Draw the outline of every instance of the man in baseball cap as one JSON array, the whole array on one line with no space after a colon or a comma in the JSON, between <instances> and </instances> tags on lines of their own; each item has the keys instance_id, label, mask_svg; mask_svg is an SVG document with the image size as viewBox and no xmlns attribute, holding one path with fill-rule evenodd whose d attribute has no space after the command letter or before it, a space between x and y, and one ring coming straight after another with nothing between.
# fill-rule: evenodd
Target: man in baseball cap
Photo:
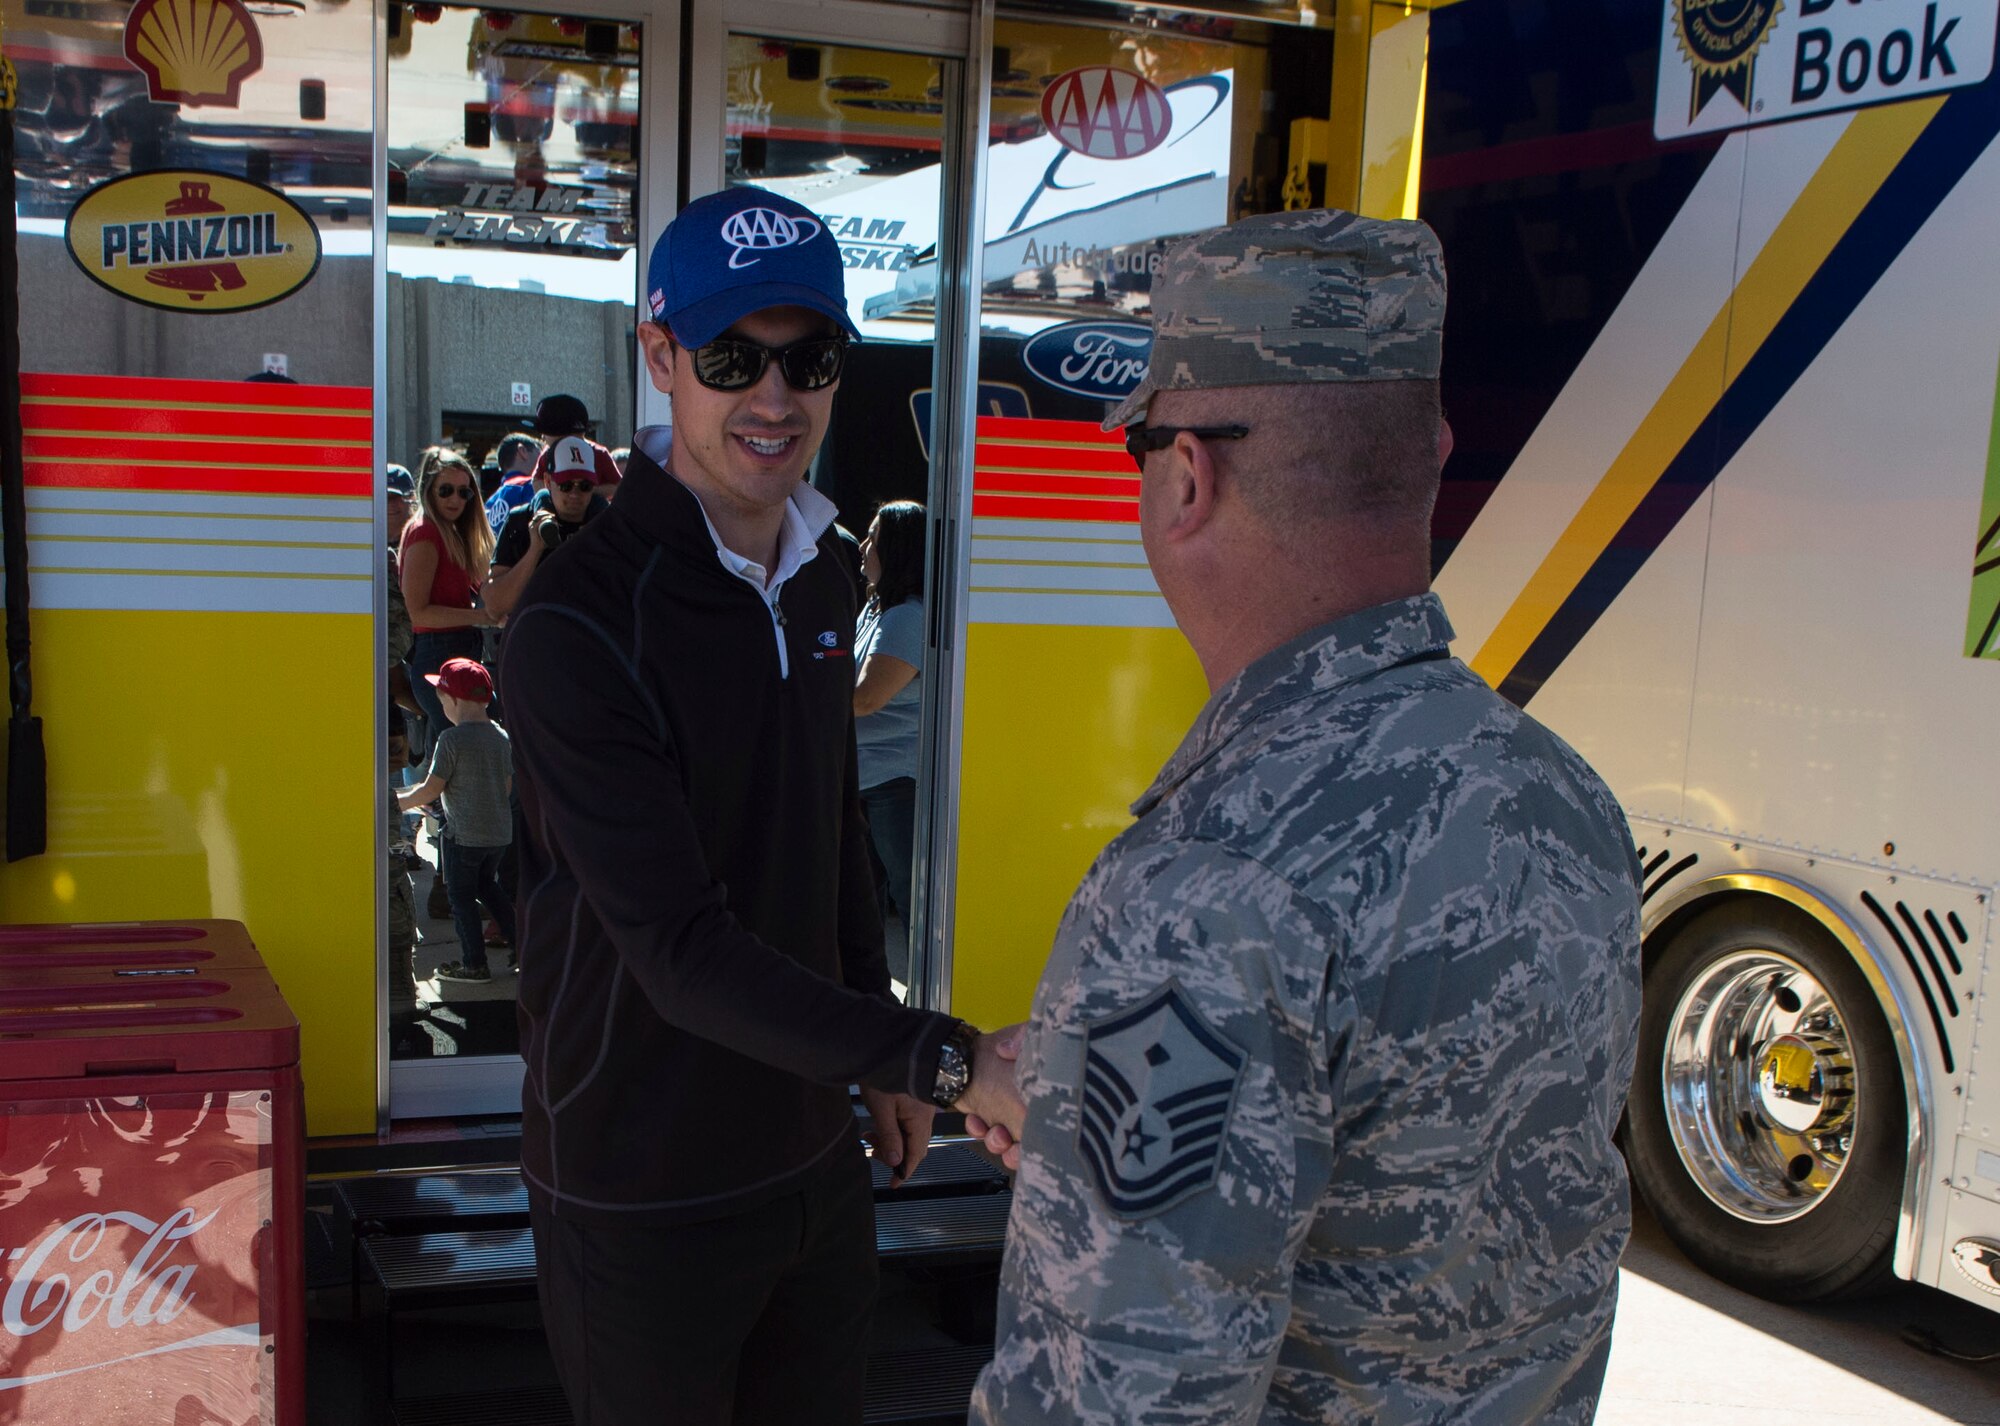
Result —
<instances>
[{"instance_id":1,"label":"man in baseball cap","mask_svg":"<svg viewBox=\"0 0 2000 1426\"><path fill-rule=\"evenodd\" d=\"M1425 225L1325 211L1265 215L1190 237L1167 251L1153 288L1156 339L1147 380L1113 415L1140 469L1139 524L1150 568L1207 676L1213 696L1063 917L1021 1050L1029 1092L1024 1132L991 1131L988 1145L1024 1158L1009 1226L994 1359L974 1393L974 1423L1207 1421L1589 1423L1602 1385L1629 1201L1614 1132L1634 1062L1639 957L1636 866L1620 809L1583 760L1449 656L1450 627L1430 585L1429 519L1449 441L1438 403L1446 281L1437 241Z\"/></svg>"},{"instance_id":2,"label":"man in baseball cap","mask_svg":"<svg viewBox=\"0 0 2000 1426\"><path fill-rule=\"evenodd\" d=\"M542 485L529 504L512 511L498 537L487 582L482 589L482 602L490 612L503 619L511 614L545 555L577 536L608 507L603 480L607 470L615 471L604 448L580 436L565 436L549 447L537 467L536 483Z\"/></svg>"},{"instance_id":3,"label":"man in baseball cap","mask_svg":"<svg viewBox=\"0 0 2000 1426\"><path fill-rule=\"evenodd\" d=\"M740 187L689 203L652 247L640 344L653 385L672 399L673 425L637 431L619 498L538 572L509 623L501 683L516 744L522 838L520 884L537 888L522 930L523 1157L550 1345L579 1426L637 1421L858 1423L876 1271L871 1190L846 1086L860 1084L878 1157L900 1185L924 1154L938 1104L1016 1120L1019 1108L992 1042L959 1021L894 1001L858 789L853 723L855 598L833 528L836 507L803 480L827 427L852 327L839 248L817 215L777 193Z\"/></svg>"}]
</instances>

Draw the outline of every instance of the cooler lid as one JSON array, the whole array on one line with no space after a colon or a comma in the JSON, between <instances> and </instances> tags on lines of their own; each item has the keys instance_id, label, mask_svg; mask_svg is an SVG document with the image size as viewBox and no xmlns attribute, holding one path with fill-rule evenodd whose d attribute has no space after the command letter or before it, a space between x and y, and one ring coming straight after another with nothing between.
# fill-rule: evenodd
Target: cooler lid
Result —
<instances>
[{"instance_id":1,"label":"cooler lid","mask_svg":"<svg viewBox=\"0 0 2000 1426\"><path fill-rule=\"evenodd\" d=\"M223 920L194 920L173 922L121 922L0 925L0 978L15 966L60 967L163 965L226 966L255 966L263 964L245 927L239 922Z\"/></svg>"},{"instance_id":2,"label":"cooler lid","mask_svg":"<svg viewBox=\"0 0 2000 1426\"><path fill-rule=\"evenodd\" d=\"M0 1081L278 1068L298 1063L299 1026L240 924L229 922L0 927Z\"/></svg>"}]
</instances>

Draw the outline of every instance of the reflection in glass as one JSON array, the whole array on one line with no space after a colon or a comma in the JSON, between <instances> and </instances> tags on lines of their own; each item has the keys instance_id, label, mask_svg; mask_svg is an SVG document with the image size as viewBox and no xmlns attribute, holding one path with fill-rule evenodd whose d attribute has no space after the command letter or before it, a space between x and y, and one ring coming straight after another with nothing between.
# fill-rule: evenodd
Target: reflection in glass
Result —
<instances>
[{"instance_id":1,"label":"reflection in glass","mask_svg":"<svg viewBox=\"0 0 2000 1426\"><path fill-rule=\"evenodd\" d=\"M388 459L418 471L420 453L437 446L466 463L453 481L499 487L513 471L531 469L544 444L567 432L543 428L557 408L582 409L582 434L607 448L630 445L636 389L637 212L640 32L636 26L563 16L431 5L391 5L389 34ZM517 1049L514 958L502 924L480 928L490 979L443 973L455 962L480 963L479 947L465 948L439 877L440 827L430 815L396 819L390 830L392 895L407 896L418 935L413 955L391 945L391 1053L398 1060L512 1055ZM524 538L537 501L551 500L525 476L489 521L498 542L484 579L525 560L505 521L511 510ZM440 729L411 718L412 769L389 766L390 782L423 782ZM498 631L465 630L466 655L497 664ZM427 651L413 647L408 672L413 693ZM499 873L511 896L512 855Z\"/></svg>"}]
</instances>

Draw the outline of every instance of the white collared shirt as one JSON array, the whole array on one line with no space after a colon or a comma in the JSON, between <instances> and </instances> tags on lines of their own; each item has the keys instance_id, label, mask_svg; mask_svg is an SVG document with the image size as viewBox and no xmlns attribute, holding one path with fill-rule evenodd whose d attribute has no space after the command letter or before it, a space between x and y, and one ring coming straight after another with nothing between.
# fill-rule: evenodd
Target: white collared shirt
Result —
<instances>
[{"instance_id":1,"label":"white collared shirt","mask_svg":"<svg viewBox=\"0 0 2000 1426\"><path fill-rule=\"evenodd\" d=\"M692 490L722 567L757 590L771 613L782 675L789 677L788 656L783 633L784 617L778 602L784 583L818 554L817 540L837 518L838 506L803 480L788 497L779 534L776 569L767 571L762 564L727 547L697 493ZM651 425L636 432L633 445L668 471L672 427Z\"/></svg>"}]
</instances>

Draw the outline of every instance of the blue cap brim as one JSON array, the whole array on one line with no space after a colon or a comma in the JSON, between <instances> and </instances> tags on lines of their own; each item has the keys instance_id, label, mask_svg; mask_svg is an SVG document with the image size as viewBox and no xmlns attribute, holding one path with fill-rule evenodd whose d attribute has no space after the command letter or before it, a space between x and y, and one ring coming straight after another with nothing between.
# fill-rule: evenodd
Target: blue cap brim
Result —
<instances>
[{"instance_id":1,"label":"blue cap brim","mask_svg":"<svg viewBox=\"0 0 2000 1426\"><path fill-rule=\"evenodd\" d=\"M834 320L852 339L861 338L845 309L811 286L789 283L769 283L734 287L668 315L666 321L676 340L689 349L703 346L719 337L728 327L748 314L773 307L794 306L816 311Z\"/></svg>"}]
</instances>

